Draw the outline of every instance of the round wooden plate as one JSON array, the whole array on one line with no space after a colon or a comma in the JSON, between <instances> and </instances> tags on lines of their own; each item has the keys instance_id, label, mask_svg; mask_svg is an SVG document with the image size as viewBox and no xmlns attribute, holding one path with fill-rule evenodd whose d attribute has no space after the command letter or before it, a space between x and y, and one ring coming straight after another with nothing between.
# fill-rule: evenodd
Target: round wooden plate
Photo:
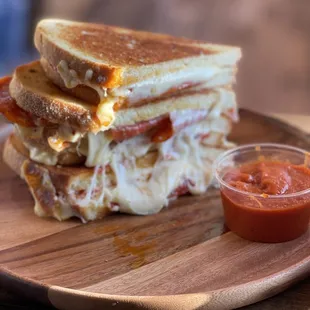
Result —
<instances>
[{"instance_id":1,"label":"round wooden plate","mask_svg":"<svg viewBox=\"0 0 310 310\"><path fill-rule=\"evenodd\" d=\"M221 204L218 191L212 188L203 196L197 197L185 196L172 203L170 207L156 215L143 217L139 216L117 215L108 217L104 220L82 225L77 219L60 223L55 220L38 218L32 213L33 201L24 182L6 167L2 161L0 181L0 231L1 235L0 250L0 279L3 286L25 294L61 309L188 309L229 309L243 306L264 299L277 293L310 274L310 234L308 233L296 240L280 244L266 244L249 242L238 237L224 228ZM240 144L258 142L273 142L290 144L310 150L310 138L304 133L277 120L247 111L240 110L241 121L234 129L230 139Z\"/></svg>"}]
</instances>

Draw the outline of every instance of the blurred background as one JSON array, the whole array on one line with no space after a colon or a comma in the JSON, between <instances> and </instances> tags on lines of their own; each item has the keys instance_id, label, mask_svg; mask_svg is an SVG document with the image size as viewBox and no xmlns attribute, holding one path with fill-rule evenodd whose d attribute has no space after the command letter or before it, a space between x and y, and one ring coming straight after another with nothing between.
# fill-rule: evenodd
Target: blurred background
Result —
<instances>
[{"instance_id":1,"label":"blurred background","mask_svg":"<svg viewBox=\"0 0 310 310\"><path fill-rule=\"evenodd\" d=\"M241 46L243 50L243 57L238 75L237 93L240 106L246 107L261 112L293 113L310 114L310 9L309 0L123 0L0 0L0 75L9 74L15 66L38 57L34 49L32 38L35 25L39 19L46 17L53 17L118 25L131 28L165 33L213 42Z\"/></svg>"}]
</instances>

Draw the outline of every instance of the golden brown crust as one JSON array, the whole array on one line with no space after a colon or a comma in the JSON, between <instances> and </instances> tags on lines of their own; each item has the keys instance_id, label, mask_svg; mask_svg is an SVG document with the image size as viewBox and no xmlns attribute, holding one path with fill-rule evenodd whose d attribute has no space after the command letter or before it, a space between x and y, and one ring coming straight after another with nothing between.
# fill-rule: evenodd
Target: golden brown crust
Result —
<instances>
[{"instance_id":1,"label":"golden brown crust","mask_svg":"<svg viewBox=\"0 0 310 310\"><path fill-rule=\"evenodd\" d=\"M37 26L35 33L35 44L40 53L53 67L57 67L60 61L65 61L69 67L77 72L81 79L90 68L93 72L91 82L110 88L116 87L144 78L149 74L155 76L160 72L167 71L182 66L188 66L189 62L184 60L196 58L202 61L208 60L212 63L234 64L240 57L240 49L233 47L216 45L183 38L178 38L167 35L132 30L109 26L60 20L47 19L40 22ZM229 57L222 58L221 54L225 54ZM160 65L155 71L154 65ZM166 68L161 64L167 64Z\"/></svg>"},{"instance_id":2,"label":"golden brown crust","mask_svg":"<svg viewBox=\"0 0 310 310\"><path fill-rule=\"evenodd\" d=\"M36 31L35 43L41 54L45 54L40 51L45 40L49 40L51 30L57 33L58 39L77 49L82 50L86 54L93 58L102 60L101 66L110 70L126 66L137 66L161 63L171 60L196 56L213 54L218 51L210 44L208 49L205 42L179 37L175 37L164 34L133 30L100 24L60 21L62 20L43 20L38 25Z\"/></svg>"},{"instance_id":3,"label":"golden brown crust","mask_svg":"<svg viewBox=\"0 0 310 310\"><path fill-rule=\"evenodd\" d=\"M51 82L46 76L41 66L39 60L28 64L17 67L14 73L13 78L10 84L10 93L17 103L23 110L27 111L40 118L47 120L52 123L66 123L82 131L86 131L94 126L92 116L95 111L95 107L84 103L83 101L76 98L65 93Z\"/></svg>"}]
</instances>

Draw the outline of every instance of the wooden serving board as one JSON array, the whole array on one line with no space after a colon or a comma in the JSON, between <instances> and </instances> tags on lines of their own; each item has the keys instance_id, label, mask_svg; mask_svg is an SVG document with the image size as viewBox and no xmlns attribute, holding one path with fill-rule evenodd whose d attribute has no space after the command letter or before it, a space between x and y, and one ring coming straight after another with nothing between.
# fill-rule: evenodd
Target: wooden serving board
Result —
<instances>
[{"instance_id":1,"label":"wooden serving board","mask_svg":"<svg viewBox=\"0 0 310 310\"><path fill-rule=\"evenodd\" d=\"M55 220L38 218L33 213L33 202L26 185L1 162L0 191L0 231L1 235L0 250L0 284L6 287L61 309L173 309L177 310L202 309L229 309L243 306L264 299L277 293L310 274L310 234L308 233L296 240L280 244L253 243L242 239L225 229L218 190L211 189L203 196L197 197L185 196L172 203L170 207L156 215L146 216L113 215L104 220L82 225L77 219L61 223ZM290 144L310 150L310 138L304 133L277 120L247 111L240 110L241 121L234 129L230 139L240 144L258 142L273 142Z\"/></svg>"}]
</instances>

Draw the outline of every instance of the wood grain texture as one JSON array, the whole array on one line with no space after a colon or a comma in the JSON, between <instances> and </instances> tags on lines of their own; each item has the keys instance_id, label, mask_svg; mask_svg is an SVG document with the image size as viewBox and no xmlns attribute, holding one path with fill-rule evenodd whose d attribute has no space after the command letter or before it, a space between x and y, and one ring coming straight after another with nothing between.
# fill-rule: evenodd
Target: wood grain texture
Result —
<instances>
[{"instance_id":1,"label":"wood grain texture","mask_svg":"<svg viewBox=\"0 0 310 310\"><path fill-rule=\"evenodd\" d=\"M54 220L40 219L33 214L31 198L25 185L1 163L0 190L0 228L2 237L0 244L1 284L19 291L31 292L32 288L43 290L40 295L44 297L41 301L49 302L61 309L70 309L74 303L77 309L84 309L85 305L99 307L121 306L130 309L143 308L156 309L196 309L202 306L206 309L226 309L243 306L271 296L310 274L310 237L309 233L294 241L281 244L268 244L254 243L244 240L225 230L218 190L210 189L204 196L196 197L186 196L176 201L159 214L145 217L137 216L116 215L103 220L84 225L74 220L61 223ZM254 142L273 142L290 144L310 150L310 138L302 132L276 120L246 111L241 111L241 120L231 135L231 139L240 144Z\"/></svg>"}]
</instances>

